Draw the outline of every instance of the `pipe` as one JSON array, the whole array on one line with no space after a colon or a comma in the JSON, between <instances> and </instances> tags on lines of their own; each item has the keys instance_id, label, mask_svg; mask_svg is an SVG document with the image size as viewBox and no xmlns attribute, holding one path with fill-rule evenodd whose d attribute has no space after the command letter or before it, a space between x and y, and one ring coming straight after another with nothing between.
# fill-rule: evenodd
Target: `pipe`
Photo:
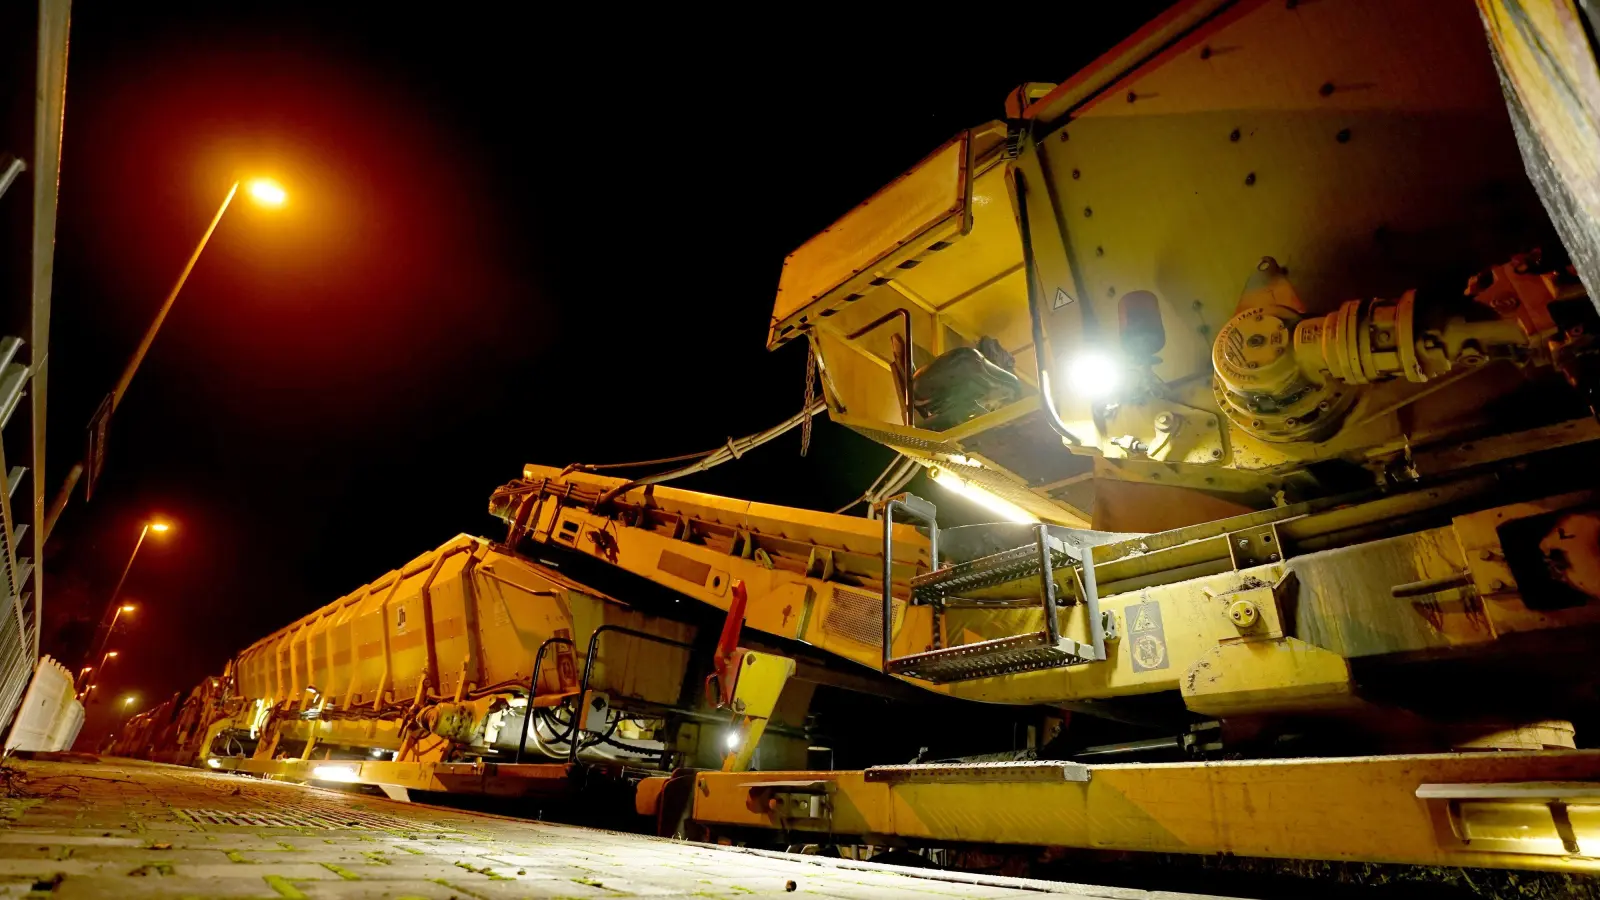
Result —
<instances>
[{"instance_id":1,"label":"pipe","mask_svg":"<svg viewBox=\"0 0 1600 900\"><path fill-rule=\"evenodd\" d=\"M1426 596L1453 589L1468 587L1473 584L1473 577L1468 571L1452 575L1430 579L1425 579L1390 587L1391 598L1401 599Z\"/></svg>"},{"instance_id":2,"label":"pipe","mask_svg":"<svg viewBox=\"0 0 1600 900\"><path fill-rule=\"evenodd\" d=\"M1095 661L1103 661L1107 659L1105 647L1105 630L1100 608L1094 558L1094 546L1084 539L1081 545L1081 559L1083 598L1085 604Z\"/></svg>"},{"instance_id":3,"label":"pipe","mask_svg":"<svg viewBox=\"0 0 1600 900\"><path fill-rule=\"evenodd\" d=\"M1059 643L1060 633L1060 625L1057 613L1056 592L1053 575L1049 531L1049 525L1041 523L1036 526L1036 538L1037 556L1040 572L1044 624L1049 645L1054 647ZM1091 635L1095 634L1094 622L1091 617ZM1092 567L1092 561L1085 564Z\"/></svg>"},{"instance_id":4,"label":"pipe","mask_svg":"<svg viewBox=\"0 0 1600 900\"><path fill-rule=\"evenodd\" d=\"M903 332L904 354L901 371L900 384L901 392L900 402L904 426L910 427L914 426L912 393L913 365L912 322L909 311L902 307L892 310L868 324L844 336L848 340L856 340L898 316L903 320Z\"/></svg>"},{"instance_id":5,"label":"pipe","mask_svg":"<svg viewBox=\"0 0 1600 900\"><path fill-rule=\"evenodd\" d=\"M1024 175L1019 169L1011 172L1015 187L1017 214L1026 275L1026 293L1030 318L1040 406L1047 425L1072 446L1082 446L1082 441L1067 428L1060 418L1054 404L1050 384L1050 369L1045 350L1045 336L1041 306L1038 292L1027 200L1027 190Z\"/></svg>"},{"instance_id":6,"label":"pipe","mask_svg":"<svg viewBox=\"0 0 1600 900\"><path fill-rule=\"evenodd\" d=\"M536 652L530 678L527 704L521 730L521 734L513 762L520 765L528 735L529 723L534 714L534 700L537 690L540 669L545 652L552 644L561 643L573 648L573 642L566 637L554 636L543 641Z\"/></svg>"},{"instance_id":7,"label":"pipe","mask_svg":"<svg viewBox=\"0 0 1600 900\"><path fill-rule=\"evenodd\" d=\"M1147 752L1169 750L1182 751L1184 744L1182 735L1163 737L1087 747L1082 750L1068 754L1075 760L1079 759L1133 755Z\"/></svg>"},{"instance_id":8,"label":"pipe","mask_svg":"<svg viewBox=\"0 0 1600 900\"><path fill-rule=\"evenodd\" d=\"M891 674L890 667L894 661L892 643L893 634L892 601L893 538L894 512L898 509L910 518L924 523L929 528L929 572L936 571L939 566L938 539L938 528L935 508L927 503L927 511L919 510L902 501L892 499L883 504L882 616L882 669L885 674ZM938 638L938 626L936 621L934 637ZM908 596L907 605L911 602Z\"/></svg>"}]
</instances>

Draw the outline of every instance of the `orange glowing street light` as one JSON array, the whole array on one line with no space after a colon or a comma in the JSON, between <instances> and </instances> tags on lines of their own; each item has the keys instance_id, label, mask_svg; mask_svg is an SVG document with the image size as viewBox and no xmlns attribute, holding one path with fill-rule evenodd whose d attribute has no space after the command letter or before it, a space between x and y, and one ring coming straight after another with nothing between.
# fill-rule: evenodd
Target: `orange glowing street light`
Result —
<instances>
[{"instance_id":1,"label":"orange glowing street light","mask_svg":"<svg viewBox=\"0 0 1600 900\"><path fill-rule=\"evenodd\" d=\"M275 208L283 206L287 200L287 191L275 180L258 177L247 182L237 181L233 182L147 330L111 393L102 402L89 423L89 453L83 461L73 466L64 479L62 486L45 517L43 534L46 541L78 482L87 473L85 488L86 500L92 492L103 464L105 434L111 416L119 406L137 370L150 348L170 310L241 185L245 184L247 193L261 206ZM166 526L157 524L154 531L166 531Z\"/></svg>"},{"instance_id":2,"label":"orange glowing street light","mask_svg":"<svg viewBox=\"0 0 1600 900\"><path fill-rule=\"evenodd\" d=\"M107 634L107 640L108 640L120 617L124 613L133 613L136 608L134 604L123 604L116 609L112 617Z\"/></svg>"},{"instance_id":3,"label":"orange glowing street light","mask_svg":"<svg viewBox=\"0 0 1600 900\"><path fill-rule=\"evenodd\" d=\"M222 202L159 310L111 395L108 414L118 406L141 362L148 351L167 315L241 185L241 181L234 181ZM247 191L261 206L280 207L287 201L287 193L281 185L269 179L262 178L249 181Z\"/></svg>"},{"instance_id":4,"label":"orange glowing street light","mask_svg":"<svg viewBox=\"0 0 1600 900\"><path fill-rule=\"evenodd\" d=\"M274 207L282 206L287 201L287 193L281 185L271 179L259 178L253 180L248 183L247 189L252 198L263 205Z\"/></svg>"},{"instance_id":5,"label":"orange glowing street light","mask_svg":"<svg viewBox=\"0 0 1600 900\"><path fill-rule=\"evenodd\" d=\"M159 520L151 520L144 523L119 580L110 597L105 611L102 616L104 634L97 643L94 652L104 649L121 614L125 612L131 613L135 611L134 604L118 604L118 599L134 562L143 543L150 532L164 534L172 529L170 523ZM92 651L88 658L92 658Z\"/></svg>"}]
</instances>

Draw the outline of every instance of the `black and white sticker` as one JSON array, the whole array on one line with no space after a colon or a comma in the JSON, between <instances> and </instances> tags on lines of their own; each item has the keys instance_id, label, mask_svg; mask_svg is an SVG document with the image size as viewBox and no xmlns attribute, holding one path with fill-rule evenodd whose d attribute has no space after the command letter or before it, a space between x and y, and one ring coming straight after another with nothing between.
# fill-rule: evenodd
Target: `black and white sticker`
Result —
<instances>
[{"instance_id":1,"label":"black and white sticker","mask_svg":"<svg viewBox=\"0 0 1600 900\"><path fill-rule=\"evenodd\" d=\"M1057 310L1075 302L1075 298L1065 292L1062 288L1058 287L1053 299L1052 306L1052 310Z\"/></svg>"}]
</instances>

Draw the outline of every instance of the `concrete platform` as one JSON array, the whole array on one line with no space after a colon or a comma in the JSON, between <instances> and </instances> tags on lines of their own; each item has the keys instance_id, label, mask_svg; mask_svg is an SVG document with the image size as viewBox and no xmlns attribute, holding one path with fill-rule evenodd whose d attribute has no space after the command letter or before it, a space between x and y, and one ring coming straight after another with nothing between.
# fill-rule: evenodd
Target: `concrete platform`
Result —
<instances>
[{"instance_id":1,"label":"concrete platform","mask_svg":"<svg viewBox=\"0 0 1600 900\"><path fill-rule=\"evenodd\" d=\"M0 897L70 898L261 898L267 900L386 898L398 900L498 900L502 898L680 897L724 898L799 897L871 900L878 898L1021 898L1045 895L1126 900L1177 900L1184 895L939 872L689 843L472 813L156 764L108 759L102 762L10 761L0 790Z\"/></svg>"}]
</instances>

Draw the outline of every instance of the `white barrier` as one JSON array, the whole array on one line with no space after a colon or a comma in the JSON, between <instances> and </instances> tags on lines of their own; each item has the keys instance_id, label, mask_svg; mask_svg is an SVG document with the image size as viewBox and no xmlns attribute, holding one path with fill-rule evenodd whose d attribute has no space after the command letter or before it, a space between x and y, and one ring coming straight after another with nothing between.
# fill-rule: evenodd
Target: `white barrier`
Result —
<instances>
[{"instance_id":1,"label":"white barrier","mask_svg":"<svg viewBox=\"0 0 1600 900\"><path fill-rule=\"evenodd\" d=\"M75 696L73 676L63 665L48 656L44 656L39 661L6 741L6 750L43 751L63 751L70 748L83 724L84 708Z\"/></svg>"}]
</instances>

